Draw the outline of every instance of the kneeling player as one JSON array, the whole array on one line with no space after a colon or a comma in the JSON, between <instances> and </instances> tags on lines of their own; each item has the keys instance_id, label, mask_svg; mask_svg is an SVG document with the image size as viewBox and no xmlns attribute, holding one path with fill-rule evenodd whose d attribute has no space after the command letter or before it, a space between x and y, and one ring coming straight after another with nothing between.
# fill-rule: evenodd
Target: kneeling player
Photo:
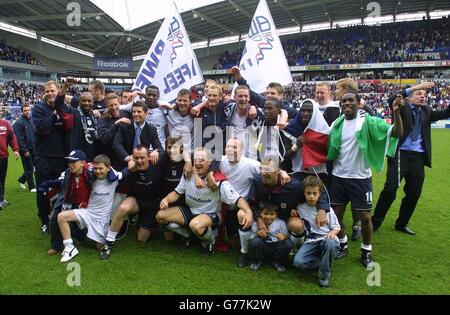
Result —
<instances>
[{"instance_id":1,"label":"kneeling player","mask_svg":"<svg viewBox=\"0 0 450 315\"><path fill-rule=\"evenodd\" d=\"M202 246L204 247L206 255L210 255L214 252L215 238L212 231L219 226L220 220L219 216L221 201L230 205L235 205L239 208L238 215L239 223L246 228L250 227L253 220L252 211L247 203L233 188L226 179L217 183L219 189L214 192L208 188L197 188L193 177L187 179L183 176L179 184L176 189L161 200L160 209L156 216L157 221L176 233L188 238L191 231L199 238L203 241ZM194 166L199 176L205 180L210 165L212 160L210 152L204 148L197 148L194 153ZM172 207L168 207L179 199L181 195L185 195L185 200L186 206Z\"/></svg>"}]
</instances>

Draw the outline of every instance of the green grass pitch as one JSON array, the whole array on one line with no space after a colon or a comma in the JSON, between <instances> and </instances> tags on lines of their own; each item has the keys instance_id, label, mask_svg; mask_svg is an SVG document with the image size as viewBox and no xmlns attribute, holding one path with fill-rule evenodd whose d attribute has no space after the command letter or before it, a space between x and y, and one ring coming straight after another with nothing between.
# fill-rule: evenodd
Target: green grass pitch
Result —
<instances>
[{"instance_id":1,"label":"green grass pitch","mask_svg":"<svg viewBox=\"0 0 450 315\"><path fill-rule=\"evenodd\" d=\"M373 240L373 253L376 262L380 264L380 286L368 286L367 279L371 272L363 268L359 261L360 242L350 242L349 255L333 265L331 287L323 290L317 286L315 275L304 275L291 267L285 274L278 274L269 264L265 264L259 272L251 272L248 268L238 269L235 265L238 256L237 252L221 253L217 252L211 257L203 257L200 248L192 247L185 251L179 250L177 244L167 244L160 238L155 238L144 244L137 244L135 227L131 229L126 239L117 243L110 261L100 261L94 248L87 245L79 245L80 253L73 261L79 263L81 272L81 287L69 287L66 282L71 270L66 270L67 265L59 262L59 257L50 257L45 253L49 247L49 236L40 235L35 199L35 195L19 188L17 179L22 171L21 162L10 159L6 187L6 199L12 203L0 212L0 294L177 294L230 294L285 294L289 295L312 294L450 294L450 241L448 237L450 233L450 130L433 130L433 169L426 169L426 178L422 195L409 226L418 233L413 237L397 232L393 228L403 191L399 190L396 200L379 232L375 233ZM374 174L374 198L377 199L384 182L384 174ZM351 222L351 214L346 213L347 227Z\"/></svg>"}]
</instances>

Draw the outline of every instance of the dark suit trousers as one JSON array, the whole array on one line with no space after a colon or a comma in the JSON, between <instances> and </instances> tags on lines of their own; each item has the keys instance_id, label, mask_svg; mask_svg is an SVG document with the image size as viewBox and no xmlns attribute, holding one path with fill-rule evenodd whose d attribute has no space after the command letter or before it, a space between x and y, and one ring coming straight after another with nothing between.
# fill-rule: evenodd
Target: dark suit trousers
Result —
<instances>
[{"instance_id":1,"label":"dark suit trousers","mask_svg":"<svg viewBox=\"0 0 450 315\"><path fill-rule=\"evenodd\" d=\"M21 177L19 177L18 181L23 184L27 181L28 185L29 190L30 190L37 187L35 187L34 176L34 164L33 155L31 155L27 157L23 154L21 154L21 159L24 172Z\"/></svg>"},{"instance_id":2,"label":"dark suit trousers","mask_svg":"<svg viewBox=\"0 0 450 315\"><path fill-rule=\"evenodd\" d=\"M425 175L424 170L424 153L400 150L400 182L404 177L405 181L404 191L406 196L402 199L399 215L396 221L395 225L400 228L405 227L409 223L421 194ZM385 184L383 190L380 194L372 219L373 224L376 227L381 225L390 207L395 199L398 186L398 157L392 159L388 159L388 166Z\"/></svg>"},{"instance_id":3,"label":"dark suit trousers","mask_svg":"<svg viewBox=\"0 0 450 315\"><path fill-rule=\"evenodd\" d=\"M62 172L67 168L65 158L54 158L50 157L36 156L35 161L35 170L36 184L38 188L43 182L56 179L60 177ZM41 219L42 225L46 225L49 223L50 207L50 203L48 198L46 194L38 190L36 198L37 198L38 215Z\"/></svg>"},{"instance_id":4,"label":"dark suit trousers","mask_svg":"<svg viewBox=\"0 0 450 315\"><path fill-rule=\"evenodd\" d=\"M5 185L5 181L7 172L8 162L8 158L0 158L0 202L4 202Z\"/></svg>"}]
</instances>

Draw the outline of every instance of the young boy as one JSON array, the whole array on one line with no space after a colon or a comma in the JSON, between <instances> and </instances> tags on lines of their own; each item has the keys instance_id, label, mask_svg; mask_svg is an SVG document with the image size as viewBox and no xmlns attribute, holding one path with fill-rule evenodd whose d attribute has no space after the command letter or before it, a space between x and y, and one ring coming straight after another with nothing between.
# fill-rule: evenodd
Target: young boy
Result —
<instances>
[{"instance_id":1,"label":"young boy","mask_svg":"<svg viewBox=\"0 0 450 315\"><path fill-rule=\"evenodd\" d=\"M55 202L50 219L51 241L51 248L46 252L50 255L54 255L63 249L63 241L58 224L58 216L60 212L72 209L85 208L88 202L90 193L92 186L93 176L89 171L86 161L86 154L82 151L78 150L74 150L65 158L68 162L68 169L62 173L60 179L47 181L41 184L39 188L41 192L46 192L49 187L61 187L61 191L58 195ZM85 235L76 225L71 225L72 231L76 236L77 239L82 240Z\"/></svg>"},{"instance_id":2,"label":"young boy","mask_svg":"<svg viewBox=\"0 0 450 315\"><path fill-rule=\"evenodd\" d=\"M338 222L337 218L332 209L327 213L328 219L328 224L320 227L316 225L316 216L317 212L316 205L322 190L324 186L319 177L311 176L307 176L303 182L303 193L307 202L299 204L297 208L299 216L303 219L307 235L304 243L300 249L295 255L293 265L298 268L304 271L314 270L318 268L319 286L328 288L330 280L330 270L339 246L339 240L337 235L340 230L340 226Z\"/></svg>"},{"instance_id":3,"label":"young boy","mask_svg":"<svg viewBox=\"0 0 450 315\"><path fill-rule=\"evenodd\" d=\"M61 262L66 262L70 260L79 253L76 247L75 247L71 238L71 233L69 223L76 222L79 228L83 229L87 228L87 237L96 242L98 250L105 242L105 237L108 229L114 197L114 193L122 174L117 174L115 180L111 180L108 175L111 169L111 163L109 157L101 154L95 157L93 161L93 168L96 179L93 182L87 208L70 210L59 213L58 218L59 227L63 238L64 250L62 254Z\"/></svg>"},{"instance_id":4,"label":"young boy","mask_svg":"<svg viewBox=\"0 0 450 315\"><path fill-rule=\"evenodd\" d=\"M248 248L249 256L253 262L250 264L250 268L253 272L259 270L265 258L266 259L270 259L278 272L284 272L286 269L283 264L287 261L289 253L293 246L292 242L288 236L289 234L285 221L279 218L278 217L278 209L277 205L270 201L261 201L259 205L260 209L260 216L265 224L265 228L259 229L256 222L253 222L252 227L252 233Z\"/></svg>"}]
</instances>

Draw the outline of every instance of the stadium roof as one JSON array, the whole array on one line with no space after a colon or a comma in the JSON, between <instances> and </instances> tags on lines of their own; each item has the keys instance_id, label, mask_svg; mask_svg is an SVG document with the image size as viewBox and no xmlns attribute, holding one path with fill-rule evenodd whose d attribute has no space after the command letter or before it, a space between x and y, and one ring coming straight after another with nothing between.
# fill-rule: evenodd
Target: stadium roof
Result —
<instances>
[{"instance_id":1,"label":"stadium roof","mask_svg":"<svg viewBox=\"0 0 450 315\"><path fill-rule=\"evenodd\" d=\"M67 6L68 1L56 0L0 0L0 21L20 27L35 31L38 36L45 37L98 55L141 55L146 53L164 18L162 18L132 30L127 30L130 26L122 25L89 0L79 0L75 2L81 6L81 26L69 26L67 22L68 11ZM214 39L247 34L251 19L258 4L259 0L225 0L197 8L187 5L188 11L181 13L182 18L191 39L191 43L204 42ZM267 0L274 20L278 29L286 28L299 29L309 24L326 23L354 19L360 20L372 12L368 4L374 2L370 0ZM450 0L378 0L382 15L398 15L406 13L427 12L438 10L450 10ZM149 8L143 5L142 12L159 11L159 1L138 1L154 6ZM128 23L136 17L131 12L123 12L123 15L128 15ZM102 6L102 0L91 0Z\"/></svg>"}]
</instances>

